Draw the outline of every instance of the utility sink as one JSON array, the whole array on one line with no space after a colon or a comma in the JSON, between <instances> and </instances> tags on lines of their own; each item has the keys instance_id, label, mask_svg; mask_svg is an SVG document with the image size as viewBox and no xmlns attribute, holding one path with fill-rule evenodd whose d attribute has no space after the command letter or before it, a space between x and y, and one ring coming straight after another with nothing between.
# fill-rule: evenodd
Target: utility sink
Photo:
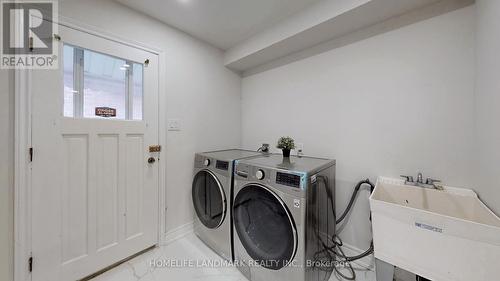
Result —
<instances>
[{"instance_id":1,"label":"utility sink","mask_svg":"<svg viewBox=\"0 0 500 281\"><path fill-rule=\"evenodd\" d=\"M376 187L370 199L372 218L375 253L376 258L434 281L465 281L500 280L500 219L483 203L479 199L476 193L469 189L456 188L443 186L443 190L429 189L408 185L403 180L380 177L377 181Z\"/></svg>"}]
</instances>

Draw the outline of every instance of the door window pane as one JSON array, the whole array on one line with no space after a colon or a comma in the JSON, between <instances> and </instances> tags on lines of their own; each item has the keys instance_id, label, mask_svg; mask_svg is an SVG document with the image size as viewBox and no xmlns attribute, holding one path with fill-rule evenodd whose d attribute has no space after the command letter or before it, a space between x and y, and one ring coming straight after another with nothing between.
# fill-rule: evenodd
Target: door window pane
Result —
<instances>
[{"instance_id":1,"label":"door window pane","mask_svg":"<svg viewBox=\"0 0 500 281\"><path fill-rule=\"evenodd\" d=\"M88 118L107 118L126 119L126 82L127 66L126 61L91 51L85 50L84 53L84 106L83 117ZM116 110L116 116L106 117L96 116L96 109L101 107L110 108Z\"/></svg>"},{"instance_id":2,"label":"door window pane","mask_svg":"<svg viewBox=\"0 0 500 281\"><path fill-rule=\"evenodd\" d=\"M63 71L64 89L64 117L74 117L74 97L75 93L74 84L74 48L71 46L65 45L63 51L63 59L64 67Z\"/></svg>"},{"instance_id":3,"label":"door window pane","mask_svg":"<svg viewBox=\"0 0 500 281\"><path fill-rule=\"evenodd\" d=\"M82 118L103 118L137 120L143 120L143 91L144 73L143 65L112 56L68 45L64 45L64 116Z\"/></svg>"},{"instance_id":4,"label":"door window pane","mask_svg":"<svg viewBox=\"0 0 500 281\"><path fill-rule=\"evenodd\" d=\"M133 116L132 120L143 120L143 65L135 63L133 65Z\"/></svg>"}]
</instances>

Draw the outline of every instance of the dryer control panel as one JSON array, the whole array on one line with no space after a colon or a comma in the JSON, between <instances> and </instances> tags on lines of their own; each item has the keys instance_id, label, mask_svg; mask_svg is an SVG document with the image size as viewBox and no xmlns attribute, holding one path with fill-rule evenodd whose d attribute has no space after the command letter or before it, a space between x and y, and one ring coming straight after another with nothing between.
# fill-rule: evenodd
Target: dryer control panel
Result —
<instances>
[{"instance_id":1,"label":"dryer control panel","mask_svg":"<svg viewBox=\"0 0 500 281\"><path fill-rule=\"evenodd\" d=\"M276 177L276 183L279 184L288 186L296 188L300 188L301 182L301 178L299 175L291 174L287 173L277 172Z\"/></svg>"},{"instance_id":2,"label":"dryer control panel","mask_svg":"<svg viewBox=\"0 0 500 281\"><path fill-rule=\"evenodd\" d=\"M227 171L229 168L229 162L225 161L223 161L217 160L216 163L216 168L218 169Z\"/></svg>"},{"instance_id":3,"label":"dryer control panel","mask_svg":"<svg viewBox=\"0 0 500 281\"><path fill-rule=\"evenodd\" d=\"M306 184L307 174L293 171L287 171L271 169L263 167L257 167L243 164L236 162L234 173L236 180L256 181L265 184L278 185L285 186L291 188L296 191L305 189Z\"/></svg>"}]
</instances>

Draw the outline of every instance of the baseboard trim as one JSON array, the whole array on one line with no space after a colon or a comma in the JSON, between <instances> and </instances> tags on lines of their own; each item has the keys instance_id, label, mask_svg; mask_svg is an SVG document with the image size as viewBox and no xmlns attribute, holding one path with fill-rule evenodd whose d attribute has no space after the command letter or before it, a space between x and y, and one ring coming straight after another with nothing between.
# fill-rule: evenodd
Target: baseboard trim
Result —
<instances>
[{"instance_id":1,"label":"baseboard trim","mask_svg":"<svg viewBox=\"0 0 500 281\"><path fill-rule=\"evenodd\" d=\"M163 246L167 245L192 233L193 233L194 227L194 222L189 222L189 223L182 225L171 230L166 233L163 238L161 242L162 247Z\"/></svg>"}]
</instances>

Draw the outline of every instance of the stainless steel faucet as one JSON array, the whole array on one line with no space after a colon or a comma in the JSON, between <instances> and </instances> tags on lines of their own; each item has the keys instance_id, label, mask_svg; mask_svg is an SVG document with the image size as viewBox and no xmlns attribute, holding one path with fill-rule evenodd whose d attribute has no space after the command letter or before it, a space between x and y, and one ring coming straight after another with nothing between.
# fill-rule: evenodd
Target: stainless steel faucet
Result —
<instances>
[{"instance_id":1,"label":"stainless steel faucet","mask_svg":"<svg viewBox=\"0 0 500 281\"><path fill-rule=\"evenodd\" d=\"M423 184L423 174L419 172L417 176L417 183L421 184L422 182Z\"/></svg>"},{"instance_id":2,"label":"stainless steel faucet","mask_svg":"<svg viewBox=\"0 0 500 281\"><path fill-rule=\"evenodd\" d=\"M423 175L422 173L418 173L416 182L414 181L412 176L408 176L402 175L400 176L405 179L405 184L407 185L418 186L418 187L434 189L439 190L443 190L443 189L442 185L438 184L442 181L429 178L427 178L425 184L423 181Z\"/></svg>"}]
</instances>

